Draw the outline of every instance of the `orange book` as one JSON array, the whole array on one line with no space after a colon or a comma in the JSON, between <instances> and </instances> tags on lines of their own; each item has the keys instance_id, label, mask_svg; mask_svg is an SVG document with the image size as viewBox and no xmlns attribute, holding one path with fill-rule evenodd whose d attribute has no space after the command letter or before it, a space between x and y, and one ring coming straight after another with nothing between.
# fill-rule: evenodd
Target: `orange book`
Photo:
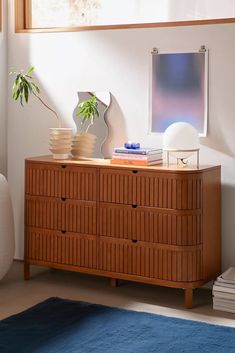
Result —
<instances>
[{"instance_id":1,"label":"orange book","mask_svg":"<svg viewBox=\"0 0 235 353\"><path fill-rule=\"evenodd\" d=\"M153 165L162 164L163 159L154 160L156 161L139 160L120 159L111 159L111 164L124 164L129 165L144 166Z\"/></svg>"}]
</instances>

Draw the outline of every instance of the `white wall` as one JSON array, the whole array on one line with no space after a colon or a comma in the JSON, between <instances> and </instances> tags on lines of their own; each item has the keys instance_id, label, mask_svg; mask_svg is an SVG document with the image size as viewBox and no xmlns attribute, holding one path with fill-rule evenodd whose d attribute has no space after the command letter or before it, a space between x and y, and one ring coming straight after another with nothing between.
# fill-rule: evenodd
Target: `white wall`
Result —
<instances>
[{"instance_id":1,"label":"white wall","mask_svg":"<svg viewBox=\"0 0 235 353\"><path fill-rule=\"evenodd\" d=\"M2 1L2 31L0 34L0 172L6 176L7 170L7 151L6 147L7 141L6 136L7 138L7 131L6 127L7 123L7 79L8 81L7 74L7 22L6 20L7 16L6 1Z\"/></svg>"},{"instance_id":2,"label":"white wall","mask_svg":"<svg viewBox=\"0 0 235 353\"><path fill-rule=\"evenodd\" d=\"M77 101L76 91L82 90L110 90L114 96L115 107L110 112L109 119L111 136L106 151L110 153L113 146L122 144L125 140L130 139L149 145L161 144L161 136L148 136L148 105L150 51L154 46L163 51L175 51L194 50L205 44L210 49L209 90L209 130L208 137L202 140L201 159L203 163L222 164L222 179L223 187L222 204L223 208L222 217L223 269L235 264L235 141L234 137L235 125L235 101L234 97L235 67L235 48L234 44L235 24L166 28L94 31L71 33L37 34L13 34L13 8L10 12L9 49L9 66L27 67L31 64L35 66L38 79L49 102L56 107L64 120L64 125L72 125L72 113ZM47 154L48 127L57 125L53 117L38 103L33 101L23 109L9 99L8 170L10 185L12 190L17 233L16 248L16 258L23 257L23 205L24 183L24 157Z\"/></svg>"}]
</instances>

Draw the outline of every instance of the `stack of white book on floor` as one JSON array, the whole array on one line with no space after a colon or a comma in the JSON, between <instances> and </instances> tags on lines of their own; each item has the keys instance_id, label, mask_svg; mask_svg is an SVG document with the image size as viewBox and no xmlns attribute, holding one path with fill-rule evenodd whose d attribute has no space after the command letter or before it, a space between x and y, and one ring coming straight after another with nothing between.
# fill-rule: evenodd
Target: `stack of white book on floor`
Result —
<instances>
[{"instance_id":1,"label":"stack of white book on floor","mask_svg":"<svg viewBox=\"0 0 235 353\"><path fill-rule=\"evenodd\" d=\"M230 267L230 268L218 277L214 283L213 288L213 309L229 312L235 313L235 269L234 267Z\"/></svg>"}]
</instances>

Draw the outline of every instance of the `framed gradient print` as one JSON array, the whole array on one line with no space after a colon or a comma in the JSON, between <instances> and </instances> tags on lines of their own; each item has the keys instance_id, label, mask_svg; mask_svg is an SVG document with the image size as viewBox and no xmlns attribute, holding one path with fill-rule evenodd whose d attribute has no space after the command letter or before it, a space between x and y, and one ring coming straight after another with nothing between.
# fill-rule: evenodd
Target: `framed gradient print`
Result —
<instances>
[{"instance_id":1,"label":"framed gradient print","mask_svg":"<svg viewBox=\"0 0 235 353\"><path fill-rule=\"evenodd\" d=\"M152 52L152 66L151 97L150 132L155 133L159 133L164 132L167 127L173 123L181 121L189 123L195 127L201 136L206 136L207 132L207 120L208 110L207 106L208 94L208 51L204 49L199 51L187 53L159 53L155 51Z\"/></svg>"}]
</instances>

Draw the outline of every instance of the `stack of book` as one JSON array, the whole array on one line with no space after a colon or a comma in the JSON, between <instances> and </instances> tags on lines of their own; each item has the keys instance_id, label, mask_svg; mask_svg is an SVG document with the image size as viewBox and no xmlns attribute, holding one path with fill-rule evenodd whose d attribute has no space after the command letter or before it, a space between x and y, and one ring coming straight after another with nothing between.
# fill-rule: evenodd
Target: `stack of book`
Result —
<instances>
[{"instance_id":1,"label":"stack of book","mask_svg":"<svg viewBox=\"0 0 235 353\"><path fill-rule=\"evenodd\" d=\"M235 313L235 269L234 267L230 267L230 268L218 277L214 283L213 288L213 309L229 312Z\"/></svg>"},{"instance_id":2,"label":"stack of book","mask_svg":"<svg viewBox=\"0 0 235 353\"><path fill-rule=\"evenodd\" d=\"M126 148L122 147L124 148L116 148L113 153L112 156L111 163L114 164L127 164L134 165L147 166L151 165L162 164L162 149L150 148L142 148L134 149Z\"/></svg>"}]
</instances>

